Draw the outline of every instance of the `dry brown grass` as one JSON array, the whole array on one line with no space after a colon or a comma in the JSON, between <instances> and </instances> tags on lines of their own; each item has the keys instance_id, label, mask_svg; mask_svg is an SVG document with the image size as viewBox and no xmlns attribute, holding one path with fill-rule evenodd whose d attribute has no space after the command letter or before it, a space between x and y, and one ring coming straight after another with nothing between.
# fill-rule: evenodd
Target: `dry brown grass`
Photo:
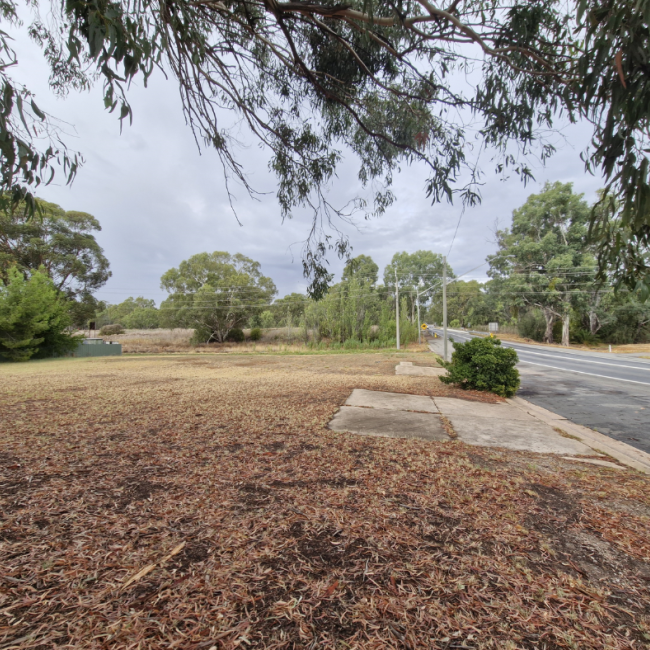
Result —
<instances>
[{"instance_id":1,"label":"dry brown grass","mask_svg":"<svg viewBox=\"0 0 650 650\"><path fill-rule=\"evenodd\" d=\"M125 334L101 337L106 340L120 342L124 353L136 353L187 352L192 349L190 343L193 333L193 329L157 329L125 330Z\"/></svg>"},{"instance_id":2,"label":"dry brown grass","mask_svg":"<svg viewBox=\"0 0 650 650\"><path fill-rule=\"evenodd\" d=\"M648 477L594 466L579 467L555 457L465 446L461 443L371 438L330 432L325 425L354 388L496 400L492 395L458 391L434 379L393 375L396 360L421 360L418 354L240 355L235 354L73 359L4 365L0 370L1 509L0 646L4 648L119 650L274 648L386 648L531 650L647 648L650 641L650 494Z\"/></svg>"},{"instance_id":3,"label":"dry brown grass","mask_svg":"<svg viewBox=\"0 0 650 650\"><path fill-rule=\"evenodd\" d=\"M184 353L192 352L201 353L290 353L313 352L302 339L303 330L294 327L291 332L284 328L264 329L262 339L257 342L247 341L240 343L227 342L198 345L191 345L190 341L194 331L190 329L170 329L126 330L124 334L101 337L108 341L115 341L121 343L124 354L139 354ZM412 352L429 352L428 346L414 343L407 345L405 349ZM249 336L251 330L244 330L245 334ZM430 362L435 365L435 361Z\"/></svg>"},{"instance_id":4,"label":"dry brown grass","mask_svg":"<svg viewBox=\"0 0 650 650\"><path fill-rule=\"evenodd\" d=\"M650 342L645 344L638 344L620 345L612 346L612 351L618 353L646 353L650 352Z\"/></svg>"}]
</instances>

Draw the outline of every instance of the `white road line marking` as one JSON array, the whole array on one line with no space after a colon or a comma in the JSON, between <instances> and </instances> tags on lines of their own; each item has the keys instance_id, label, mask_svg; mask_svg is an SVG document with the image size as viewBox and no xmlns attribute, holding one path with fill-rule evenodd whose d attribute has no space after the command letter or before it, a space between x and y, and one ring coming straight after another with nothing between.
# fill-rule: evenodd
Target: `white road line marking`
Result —
<instances>
[{"instance_id":1,"label":"white road line marking","mask_svg":"<svg viewBox=\"0 0 650 650\"><path fill-rule=\"evenodd\" d=\"M580 362L591 363L615 367L619 367L631 370L650 371L650 367L640 367L597 361L592 361L585 359L579 359ZM529 351L530 350L520 350L524 354L530 354L547 357L555 358L562 361L562 353L558 354L547 354ZM567 359L567 361L577 362L579 360L575 358ZM512 346L503 346L507 348Z\"/></svg>"},{"instance_id":2,"label":"white road line marking","mask_svg":"<svg viewBox=\"0 0 650 650\"><path fill-rule=\"evenodd\" d=\"M625 379L616 377L606 376L587 372L552 366L545 364L537 363L529 361L520 361L523 363L556 369L563 371L570 372L592 376L596 377L609 379L611 380L620 381L650 386L650 383L633 380Z\"/></svg>"}]
</instances>

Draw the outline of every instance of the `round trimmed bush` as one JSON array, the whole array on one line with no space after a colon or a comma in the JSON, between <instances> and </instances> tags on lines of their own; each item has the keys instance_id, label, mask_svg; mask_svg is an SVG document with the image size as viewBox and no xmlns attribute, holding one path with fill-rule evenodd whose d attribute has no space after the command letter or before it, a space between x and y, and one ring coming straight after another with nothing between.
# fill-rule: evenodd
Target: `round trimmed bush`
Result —
<instances>
[{"instance_id":1,"label":"round trimmed bush","mask_svg":"<svg viewBox=\"0 0 650 650\"><path fill-rule=\"evenodd\" d=\"M110 325L106 325L101 328L99 334L103 336L119 335L124 333L124 327L120 324L112 324Z\"/></svg>"},{"instance_id":2,"label":"round trimmed bush","mask_svg":"<svg viewBox=\"0 0 650 650\"><path fill-rule=\"evenodd\" d=\"M454 342L455 349L453 353L451 362L439 362L448 371L448 375L440 377L441 381L448 384L455 383L461 388L492 392L503 397L510 397L514 395L520 386L520 379L518 371L515 366L518 361L516 350L501 347L501 340L494 338L475 338L463 343Z\"/></svg>"},{"instance_id":3,"label":"round trimmed bush","mask_svg":"<svg viewBox=\"0 0 650 650\"><path fill-rule=\"evenodd\" d=\"M226 339L227 341L239 343L245 341L245 336L243 330L240 328L232 328L228 333Z\"/></svg>"},{"instance_id":4,"label":"round trimmed bush","mask_svg":"<svg viewBox=\"0 0 650 650\"><path fill-rule=\"evenodd\" d=\"M251 329L250 335L250 339L253 341L258 341L261 339L262 333L261 328L257 327L255 327Z\"/></svg>"}]
</instances>

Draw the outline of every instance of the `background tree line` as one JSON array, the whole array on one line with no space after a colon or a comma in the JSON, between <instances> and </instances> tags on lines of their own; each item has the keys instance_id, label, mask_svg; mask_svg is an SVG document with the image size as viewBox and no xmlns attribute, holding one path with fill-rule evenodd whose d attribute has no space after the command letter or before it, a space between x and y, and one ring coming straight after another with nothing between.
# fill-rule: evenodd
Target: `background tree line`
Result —
<instances>
[{"instance_id":1,"label":"background tree line","mask_svg":"<svg viewBox=\"0 0 650 650\"><path fill-rule=\"evenodd\" d=\"M99 327L114 323L129 329L184 327L194 329L197 344L242 337L242 328L300 328L303 339L315 342L325 339L336 344L394 346L396 341L396 294L400 296L400 340L403 345L417 338L418 306L424 321L441 323L443 256L431 251L397 252L380 277L378 265L367 254L348 259L339 282L330 283L319 301L295 292L278 299L274 281L263 274L259 263L243 255L220 252L196 254L162 276L160 285L170 294L159 306L145 297L129 298L118 305L106 305L92 295L110 278L109 264L93 234L102 228L92 214L70 211L38 199L34 217L4 196L0 198L0 356L19 359L63 353L76 344L71 333L94 320ZM557 182L546 185L513 213L511 227L495 231L497 251L486 259L488 282L459 278L448 266L448 319L451 327L477 327L495 321L527 338L545 342L638 343L650 341L650 308L643 295L601 277L596 260L597 252L589 234L590 205L568 185Z\"/></svg>"}]
</instances>

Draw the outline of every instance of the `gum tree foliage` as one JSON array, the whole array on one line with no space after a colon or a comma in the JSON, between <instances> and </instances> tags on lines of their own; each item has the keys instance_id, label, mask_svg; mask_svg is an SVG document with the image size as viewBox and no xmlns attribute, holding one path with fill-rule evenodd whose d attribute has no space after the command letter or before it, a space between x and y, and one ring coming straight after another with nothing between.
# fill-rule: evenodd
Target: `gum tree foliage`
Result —
<instances>
[{"instance_id":1,"label":"gum tree foliage","mask_svg":"<svg viewBox=\"0 0 650 650\"><path fill-rule=\"evenodd\" d=\"M251 317L262 312L270 303L277 291L272 279L262 275L260 264L243 255L218 252L197 254L182 262L178 268L170 269L161 277L161 287L171 295L160 305L161 325L166 326L192 328L196 330L197 340L223 342L233 328L243 328Z\"/></svg>"},{"instance_id":2,"label":"gum tree foliage","mask_svg":"<svg viewBox=\"0 0 650 650\"><path fill-rule=\"evenodd\" d=\"M408 310L411 322L415 322L416 316L417 293L419 292L421 306L425 305L437 292L441 291L443 272L443 255L422 249L411 254L405 252L395 253L390 263L385 267L383 275L384 285L394 293L395 289L396 277L400 293L407 298ZM447 264L447 278L454 278L454 273Z\"/></svg>"},{"instance_id":3,"label":"gum tree foliage","mask_svg":"<svg viewBox=\"0 0 650 650\"><path fill-rule=\"evenodd\" d=\"M460 326L465 327L469 324L476 325L482 325L488 322L492 314L485 291L485 286L475 280L467 281L458 280L448 286L447 295L447 305L448 321L457 320ZM434 295L427 317L430 322L441 323L443 315L442 294L439 292Z\"/></svg>"},{"instance_id":4,"label":"gum tree foliage","mask_svg":"<svg viewBox=\"0 0 650 650\"><path fill-rule=\"evenodd\" d=\"M0 197L0 276L7 278L7 270L14 266L27 275L36 269L44 268L53 281L55 287L69 298L81 301L105 284L111 275L108 261L96 240L94 233L102 230L97 218L85 212L63 210L60 206L38 199L34 199L37 210L33 218L28 215L25 204L13 205L11 197L6 194Z\"/></svg>"},{"instance_id":5,"label":"gum tree foliage","mask_svg":"<svg viewBox=\"0 0 650 650\"><path fill-rule=\"evenodd\" d=\"M587 232L590 209L581 196L572 193L572 184L546 183L541 194L530 195L524 205L513 212L512 228L496 232L498 251L487 258L490 265L489 275L494 279L492 290L504 293L507 301L514 305L538 308L546 320L545 342L553 343L553 326L557 319L562 319L562 345L569 345L571 310L576 307L585 306L594 311L600 298L600 292L596 282L596 266L592 251L587 243Z\"/></svg>"},{"instance_id":6,"label":"gum tree foliage","mask_svg":"<svg viewBox=\"0 0 650 650\"><path fill-rule=\"evenodd\" d=\"M274 322L276 326L294 327L299 326L300 322L305 310L307 297L302 294L294 292L274 301L271 310L274 316Z\"/></svg>"},{"instance_id":7,"label":"gum tree foliage","mask_svg":"<svg viewBox=\"0 0 650 650\"><path fill-rule=\"evenodd\" d=\"M378 280L379 269L377 265L370 256L362 254L347 260L342 275L342 282L350 282L353 278L358 281L360 285L375 286Z\"/></svg>"},{"instance_id":8,"label":"gum tree foliage","mask_svg":"<svg viewBox=\"0 0 650 650\"><path fill-rule=\"evenodd\" d=\"M0 357L13 361L25 361L33 357L44 357L61 354L76 347L77 341L65 331L70 323L67 301L48 276L46 270L42 268L31 273L27 277L15 267L9 268L4 279L0 278Z\"/></svg>"},{"instance_id":9,"label":"gum tree foliage","mask_svg":"<svg viewBox=\"0 0 650 650\"><path fill-rule=\"evenodd\" d=\"M342 343L349 340L366 342L382 337L380 320L382 311L383 293L377 288L378 266L370 256L360 255L346 261L340 282L329 288L326 295L319 301L310 300L305 311L305 327L315 332L318 338L325 337L333 341Z\"/></svg>"},{"instance_id":10,"label":"gum tree foliage","mask_svg":"<svg viewBox=\"0 0 650 650\"><path fill-rule=\"evenodd\" d=\"M324 337L336 343L354 342L393 347L396 341L395 304L394 292L377 283L379 268L370 256L360 255L347 261L340 282L330 287L322 300L308 300L304 320L305 329L315 334L316 338ZM417 327L408 317L407 299L404 295L401 299L400 322L400 340L404 345L417 339Z\"/></svg>"},{"instance_id":11,"label":"gum tree foliage","mask_svg":"<svg viewBox=\"0 0 650 650\"><path fill-rule=\"evenodd\" d=\"M111 324L119 324L128 329L154 329L159 327L159 313L154 300L141 297L134 298L130 297L116 305L107 305L105 309L97 313L96 323L98 327Z\"/></svg>"},{"instance_id":12,"label":"gum tree foliage","mask_svg":"<svg viewBox=\"0 0 650 650\"><path fill-rule=\"evenodd\" d=\"M236 178L253 192L235 155L235 137L221 121L223 108L234 113L270 153L270 169L276 174L282 217L290 216L297 207L310 206L314 220L303 257L305 274L312 278L311 295L321 295L329 283L325 257L329 249L347 255L347 238L328 227L334 216L359 208L367 215L380 214L393 202L392 176L400 166L418 163L429 170L424 190L433 202L457 197L468 206L479 201L480 159L494 161L498 171L532 177L526 159L532 151L546 159L554 149L541 135L558 121L586 119L593 127L593 139L583 158L588 169L606 175L605 204L616 198L618 209L592 214L592 231L601 238L601 263L616 268L619 281L650 290L647 250L650 239L650 190L648 156L648 117L650 112L649 39L650 0L351 0L343 4L328 0L56 0L31 4L30 35L40 44L51 67L51 87L60 94L102 81L105 107L125 121L133 116L126 92L132 80L144 85L157 68L178 83L186 118L200 144L217 149L227 180ZM55 121L40 111L29 92L10 77L15 60L6 31L0 35L0 155L1 189L29 202L33 187L48 180L58 162L70 181L80 161L59 142ZM358 200L348 207L330 204L325 192L346 149L358 156L360 182L372 190L371 201ZM0 9L6 26L17 25L15 1L1 0ZM458 83L467 74L472 83Z\"/></svg>"}]
</instances>

